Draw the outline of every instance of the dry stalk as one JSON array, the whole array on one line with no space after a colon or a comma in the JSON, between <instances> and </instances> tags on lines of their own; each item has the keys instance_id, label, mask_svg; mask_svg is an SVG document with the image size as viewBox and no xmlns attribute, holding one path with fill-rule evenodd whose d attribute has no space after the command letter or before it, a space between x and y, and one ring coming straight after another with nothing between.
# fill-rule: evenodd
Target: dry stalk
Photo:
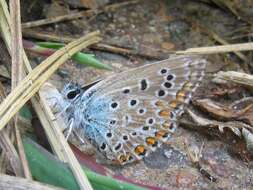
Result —
<instances>
[{"instance_id":1,"label":"dry stalk","mask_svg":"<svg viewBox=\"0 0 253 190\"><path fill-rule=\"evenodd\" d=\"M11 45L12 71L12 77L11 75L12 83L12 89L14 89L22 79L24 70L23 71L22 48L23 50L22 41L21 23L20 6L20 1L18 0L10 0L11 25ZM15 115L14 120L14 125L17 145L24 173L24 176L29 179L32 179L25 153L23 145L19 128L17 125L18 115Z\"/></svg>"},{"instance_id":2,"label":"dry stalk","mask_svg":"<svg viewBox=\"0 0 253 190\"><path fill-rule=\"evenodd\" d=\"M232 52L243 51L252 51L253 49L253 43L251 42L249 43L231 44L227 45L223 45L207 47L191 48L187 49L183 51L177 51L174 53L179 54L207 54L224 53Z\"/></svg>"}]
</instances>

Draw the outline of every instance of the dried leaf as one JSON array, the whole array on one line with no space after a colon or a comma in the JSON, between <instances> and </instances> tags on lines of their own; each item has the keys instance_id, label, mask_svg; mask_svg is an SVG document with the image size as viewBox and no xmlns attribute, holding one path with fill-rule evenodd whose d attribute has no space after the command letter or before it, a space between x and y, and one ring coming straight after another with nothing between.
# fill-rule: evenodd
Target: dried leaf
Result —
<instances>
[{"instance_id":1,"label":"dried leaf","mask_svg":"<svg viewBox=\"0 0 253 190\"><path fill-rule=\"evenodd\" d=\"M236 135L241 138L243 136L245 140L247 147L247 149L251 152L253 152L253 127L249 125L239 121L234 121L222 122L214 120L207 119L197 115L189 109L186 109L186 110L188 114L195 123L200 127L208 129L209 128L218 128L218 130L222 133L224 133L224 129L226 128L230 130Z\"/></svg>"},{"instance_id":2,"label":"dried leaf","mask_svg":"<svg viewBox=\"0 0 253 190\"><path fill-rule=\"evenodd\" d=\"M193 101L194 105L197 105L200 109L205 111L214 116L215 118L229 120L241 120L246 121L250 124L253 125L253 97L248 97L241 99L234 102L229 105L224 105L220 103L214 101L210 99L201 99Z\"/></svg>"}]
</instances>

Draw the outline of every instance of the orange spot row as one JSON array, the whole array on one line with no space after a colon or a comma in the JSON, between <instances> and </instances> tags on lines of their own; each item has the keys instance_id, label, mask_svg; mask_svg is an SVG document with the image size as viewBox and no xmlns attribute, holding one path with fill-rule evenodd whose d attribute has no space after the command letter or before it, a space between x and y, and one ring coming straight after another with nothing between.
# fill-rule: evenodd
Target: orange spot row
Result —
<instances>
[{"instance_id":1,"label":"orange spot row","mask_svg":"<svg viewBox=\"0 0 253 190\"><path fill-rule=\"evenodd\" d=\"M118 159L121 164L123 164L123 163L132 159L133 159L133 158L130 152L126 152L126 155L123 155L123 154L119 156L119 158Z\"/></svg>"},{"instance_id":2,"label":"orange spot row","mask_svg":"<svg viewBox=\"0 0 253 190\"><path fill-rule=\"evenodd\" d=\"M164 117L168 117L172 114L171 113L169 109L163 109L165 110L161 110L159 113L159 116Z\"/></svg>"},{"instance_id":3,"label":"orange spot row","mask_svg":"<svg viewBox=\"0 0 253 190\"><path fill-rule=\"evenodd\" d=\"M155 105L159 107L164 107L165 106L163 102L159 100L155 102Z\"/></svg>"},{"instance_id":4,"label":"orange spot row","mask_svg":"<svg viewBox=\"0 0 253 190\"><path fill-rule=\"evenodd\" d=\"M170 101L169 105L173 108L177 108L177 106L181 104L180 102L176 100L171 100L173 101Z\"/></svg>"},{"instance_id":5,"label":"orange spot row","mask_svg":"<svg viewBox=\"0 0 253 190\"><path fill-rule=\"evenodd\" d=\"M189 90L191 90L194 85L190 82L186 82L183 86L182 89Z\"/></svg>"},{"instance_id":6,"label":"orange spot row","mask_svg":"<svg viewBox=\"0 0 253 190\"><path fill-rule=\"evenodd\" d=\"M139 145L137 146L136 146L135 150L134 150L137 155L144 155L146 151L145 147L143 145Z\"/></svg>"},{"instance_id":7,"label":"orange spot row","mask_svg":"<svg viewBox=\"0 0 253 190\"><path fill-rule=\"evenodd\" d=\"M158 139L167 137L168 133L167 131L161 130L159 132L158 130L155 134L155 137L158 138Z\"/></svg>"},{"instance_id":8,"label":"orange spot row","mask_svg":"<svg viewBox=\"0 0 253 190\"><path fill-rule=\"evenodd\" d=\"M170 128L170 124L172 123L166 121L162 124L163 128L168 129Z\"/></svg>"},{"instance_id":9,"label":"orange spot row","mask_svg":"<svg viewBox=\"0 0 253 190\"><path fill-rule=\"evenodd\" d=\"M151 137L147 137L146 139L146 143L149 145L154 146L156 146L157 142L155 139L156 138Z\"/></svg>"}]
</instances>

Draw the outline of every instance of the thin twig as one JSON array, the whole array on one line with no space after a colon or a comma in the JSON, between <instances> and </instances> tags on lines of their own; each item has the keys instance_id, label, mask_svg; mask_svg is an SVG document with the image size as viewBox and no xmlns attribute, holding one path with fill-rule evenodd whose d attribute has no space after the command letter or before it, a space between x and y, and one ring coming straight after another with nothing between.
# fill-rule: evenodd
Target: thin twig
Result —
<instances>
[{"instance_id":1,"label":"thin twig","mask_svg":"<svg viewBox=\"0 0 253 190\"><path fill-rule=\"evenodd\" d=\"M10 4L11 26L11 34L12 41L11 39L12 47L11 45L12 71L12 89L14 89L22 79L23 74L22 51L23 50L22 43L21 21L20 8L20 1L18 0L10 0ZM16 137L17 145L21 161L23 168L24 174L27 179L32 179L25 153L19 129L17 125L18 118L17 114L14 118L14 124Z\"/></svg>"},{"instance_id":2,"label":"thin twig","mask_svg":"<svg viewBox=\"0 0 253 190\"><path fill-rule=\"evenodd\" d=\"M94 44L89 47L90 49L104 51L108 52L113 53L119 54L125 56L137 56L149 59L156 59L160 60L168 57L169 56L165 53L154 52L151 54L145 53L145 51L140 52L136 50L134 50L130 48L123 47L119 47L119 46L114 44L98 43L99 44ZM66 36L60 36L60 37L56 35L47 33L33 31L31 30L24 30L22 35L26 37L38 39L46 41L53 41L57 42L68 43L74 40L76 40L76 38L74 38Z\"/></svg>"},{"instance_id":3,"label":"thin twig","mask_svg":"<svg viewBox=\"0 0 253 190\"><path fill-rule=\"evenodd\" d=\"M174 53L179 54L208 54L225 53L231 52L248 51L252 51L253 49L253 43L251 42L247 43L245 43L233 44L226 45L212 46L206 47L190 48L183 51L177 51Z\"/></svg>"},{"instance_id":4,"label":"thin twig","mask_svg":"<svg viewBox=\"0 0 253 190\"><path fill-rule=\"evenodd\" d=\"M140 2L140 0L133 0L131 1L124 2L120 3L117 3L110 5L104 7L100 9L94 9L86 11L81 11L76 13L72 13L65 15L55 17L51 18L43 19L31 22L23 23L22 26L23 29L28 28L46 25L50 24L64 21L77 19L83 17L87 17L91 16L95 14L97 15L102 13L104 12L115 11L115 10L124 6L132 5L136 4Z\"/></svg>"}]
</instances>

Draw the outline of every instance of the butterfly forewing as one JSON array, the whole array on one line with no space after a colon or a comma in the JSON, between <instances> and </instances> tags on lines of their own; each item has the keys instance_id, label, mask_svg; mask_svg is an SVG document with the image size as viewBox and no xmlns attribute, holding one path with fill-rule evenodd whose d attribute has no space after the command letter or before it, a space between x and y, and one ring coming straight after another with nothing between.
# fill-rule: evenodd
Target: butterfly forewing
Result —
<instances>
[{"instance_id":1,"label":"butterfly forewing","mask_svg":"<svg viewBox=\"0 0 253 190\"><path fill-rule=\"evenodd\" d=\"M196 88L203 77L206 61L196 56L178 56L173 58L147 65L114 75L98 83L89 89L83 94L78 102L80 109L76 109L74 116L80 115L78 121L78 129L84 131L84 136L90 139L107 158L121 164L128 163L142 158L148 154L170 138L171 134L175 131L177 117L183 112L183 105L189 101L191 94Z\"/></svg>"}]
</instances>

